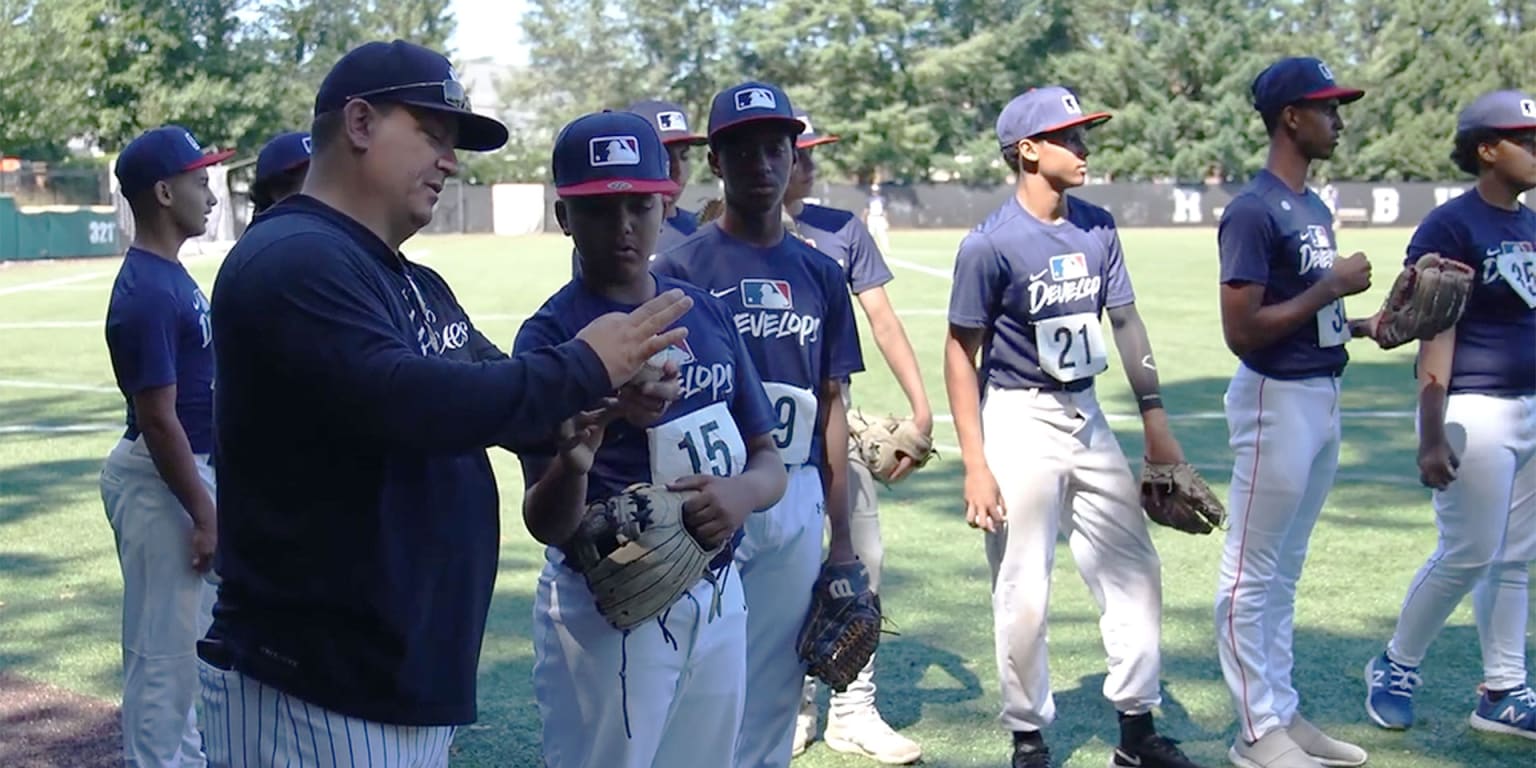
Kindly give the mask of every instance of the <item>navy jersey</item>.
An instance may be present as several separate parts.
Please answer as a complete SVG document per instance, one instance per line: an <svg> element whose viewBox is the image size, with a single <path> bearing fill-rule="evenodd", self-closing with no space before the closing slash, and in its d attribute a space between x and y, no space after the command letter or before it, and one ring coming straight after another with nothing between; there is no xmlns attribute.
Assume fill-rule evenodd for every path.
<svg viewBox="0 0 1536 768"><path fill-rule="evenodd" d="M1456 327L1456 342L1449 391L1507 396L1536 394L1536 213L1523 205L1513 212L1490 205L1473 189L1436 208L1419 224L1408 247L1406 263L1411 264L1428 252L1469 264L1478 273L1463 316Z"/></svg>
<svg viewBox="0 0 1536 768"><path fill-rule="evenodd" d="M604 365L585 342L573 342L508 359L479 333L436 272L406 261L362 225L306 195L276 205L253 223L224 261L215 284L212 313L218 395L215 401L219 594L210 635L223 640L234 669L319 706L359 718L405 725L453 725L475 721L477 663L499 558L499 497L485 448L545 439L562 420L612 389Z"/></svg>
<svg viewBox="0 0 1536 768"><path fill-rule="evenodd" d="M614 495L633 483L643 482L663 484L687 475L714 473L725 477L739 474L745 466L744 442L771 431L776 424L756 370L725 304L694 285L664 277L655 277L658 293L680 287L696 304L674 325L688 328L688 337L666 350L666 355L678 364L683 392L657 423L664 426L706 411L725 418L701 436L703 426L656 447L651 445L654 433L668 430L638 428L620 419L609 426L588 477L588 502ZM520 328L514 346L515 354L569 341L585 326L605 313L633 311L637 306L621 304L593 293L580 281L571 281L542 305ZM545 443L521 452L525 482L530 487L543 473L543 464L555 455L554 444ZM736 436L725 452L711 444L726 430Z"/></svg>
<svg viewBox="0 0 1536 768"><path fill-rule="evenodd" d="M863 369L860 345L844 275L835 262L789 234L773 247L760 247L735 239L711 222L677 248L660 255L651 263L654 273L694 283L725 302L762 380L775 414L774 440L787 465L820 464L822 437L815 427L819 390L824 381L842 379Z"/></svg>
<svg viewBox="0 0 1536 768"><path fill-rule="evenodd" d="M844 269L850 289L856 294L889 283L893 276L882 254L865 225L852 212L815 205L806 204L795 218L800 235L811 245L834 260Z"/></svg>
<svg viewBox="0 0 1536 768"><path fill-rule="evenodd" d="M1108 210L1069 196L1065 220L1054 223L1042 222L1023 208L1013 196L963 239L956 258L948 319L953 326L989 330L982 349L981 382L1004 389L1084 390L1109 366L1101 325L1102 311L1134 303L1134 296L1115 222Z"/></svg>
<svg viewBox="0 0 1536 768"><path fill-rule="evenodd" d="M114 283L106 315L105 335L116 384L126 400L126 439L132 440L141 435L132 396L172 384L176 385L175 412L194 453L205 454L212 450L214 366L209 302L183 265L137 248L129 248Z"/></svg>
<svg viewBox="0 0 1536 768"><path fill-rule="evenodd" d="M1310 189L1298 194L1267 170L1263 170L1224 208L1218 231L1221 284L1226 285L1258 284L1264 286L1263 305L1279 304L1301 294L1328 275L1337 256L1332 227L1333 215L1324 202ZM1345 345L1350 337L1342 298L1322 308L1317 315L1281 339L1240 357L1243 363L1260 374L1281 380L1340 375L1348 362Z"/></svg>
<svg viewBox="0 0 1536 768"><path fill-rule="evenodd" d="M697 214L678 207L674 209L674 215L664 220L663 226L655 247L656 253L663 253L680 244L699 229Z"/></svg>

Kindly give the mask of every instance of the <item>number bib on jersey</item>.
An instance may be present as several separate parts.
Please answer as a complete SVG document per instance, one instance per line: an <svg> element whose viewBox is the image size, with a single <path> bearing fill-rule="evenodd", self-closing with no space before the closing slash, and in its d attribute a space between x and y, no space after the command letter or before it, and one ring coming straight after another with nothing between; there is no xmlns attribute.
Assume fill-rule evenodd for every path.
<svg viewBox="0 0 1536 768"><path fill-rule="evenodd" d="M764 388L774 412L775 428L771 434L786 466L798 466L808 463L817 410L817 399L813 391L778 382L764 382Z"/></svg>
<svg viewBox="0 0 1536 768"><path fill-rule="evenodd" d="M1511 288L1532 308L1536 308L1536 252L1531 251L1503 253L1497 257L1497 267L1500 274Z"/></svg>
<svg viewBox="0 0 1536 768"><path fill-rule="evenodd" d="M1338 299L1320 309L1316 316L1319 348L1328 348L1340 346L1346 343L1351 337L1342 299Z"/></svg>
<svg viewBox="0 0 1536 768"><path fill-rule="evenodd" d="M1105 344L1099 319L1095 313L1079 313L1043 319L1036 322L1036 345L1041 369L1059 381L1066 383L1092 377L1107 370L1108 364Z"/></svg>
<svg viewBox="0 0 1536 768"><path fill-rule="evenodd" d="M740 474L746 462L746 447L735 422L724 402L718 402L647 430L653 484L665 484L690 475L705 474L726 477Z"/></svg>

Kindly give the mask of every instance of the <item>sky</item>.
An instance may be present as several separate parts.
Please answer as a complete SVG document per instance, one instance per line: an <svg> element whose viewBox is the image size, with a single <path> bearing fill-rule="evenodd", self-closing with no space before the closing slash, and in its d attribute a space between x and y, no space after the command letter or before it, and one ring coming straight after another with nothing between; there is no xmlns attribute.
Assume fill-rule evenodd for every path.
<svg viewBox="0 0 1536 768"><path fill-rule="evenodd" d="M456 33L451 43L456 50L456 58L460 60L482 57L491 57L503 64L521 64L526 62L527 50L522 41L520 20L527 7L527 0L452 0L451 9L456 18Z"/></svg>

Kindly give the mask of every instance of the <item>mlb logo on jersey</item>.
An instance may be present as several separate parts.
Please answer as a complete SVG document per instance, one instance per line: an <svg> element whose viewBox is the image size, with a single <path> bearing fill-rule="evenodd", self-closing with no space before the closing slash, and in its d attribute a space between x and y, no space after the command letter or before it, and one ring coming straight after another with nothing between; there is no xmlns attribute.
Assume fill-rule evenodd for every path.
<svg viewBox="0 0 1536 768"><path fill-rule="evenodd" d="M1536 245L1528 241L1503 241L1501 244L1500 252L1504 254L1514 255L1529 254L1536 251Z"/></svg>
<svg viewBox="0 0 1536 768"><path fill-rule="evenodd" d="M1050 260L1050 270L1053 281L1080 279L1088 276L1088 271L1085 254L1079 252L1054 256Z"/></svg>
<svg viewBox="0 0 1536 768"><path fill-rule="evenodd" d="M696 357L686 339L681 339L653 355L648 362L652 365L661 366L671 361L680 368L685 365L696 362Z"/></svg>
<svg viewBox="0 0 1536 768"><path fill-rule="evenodd" d="M741 297L744 307L758 309L793 309L793 304L790 284L786 281L762 279L745 279L740 282Z"/></svg>
<svg viewBox="0 0 1536 768"><path fill-rule="evenodd" d="M1307 227L1307 239L1314 248L1324 249L1333 247L1326 226L1314 224L1309 224Z"/></svg>
<svg viewBox="0 0 1536 768"><path fill-rule="evenodd" d="M632 166L640 164L640 160L637 137L629 135L596 136L589 140L589 163L591 167L618 166Z"/></svg>
<svg viewBox="0 0 1536 768"><path fill-rule="evenodd" d="M676 111L665 111L657 113L656 120L661 131L689 131L686 118L682 112Z"/></svg>
<svg viewBox="0 0 1536 768"><path fill-rule="evenodd" d="M735 107L737 111L744 111L752 109L767 109L771 110L777 108L776 99L772 91L765 88L755 87L749 87L736 92L734 98Z"/></svg>

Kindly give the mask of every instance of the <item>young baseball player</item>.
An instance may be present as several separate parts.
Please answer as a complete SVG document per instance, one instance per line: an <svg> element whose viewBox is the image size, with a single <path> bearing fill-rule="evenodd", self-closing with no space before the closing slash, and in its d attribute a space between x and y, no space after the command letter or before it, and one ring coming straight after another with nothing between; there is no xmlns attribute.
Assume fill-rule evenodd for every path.
<svg viewBox="0 0 1536 768"><path fill-rule="evenodd" d="M122 649L124 675L122 725L124 759L128 766L202 766L205 760L193 705L198 693L194 645L210 623L214 592L202 575L211 569L217 537L213 470L208 461L213 439L213 361L208 300L177 257L186 240L202 234L217 198L209 191L207 167L226 160L233 152L204 153L188 130L169 124L146 132L129 143L116 162L115 174L134 217L135 233L113 285L104 331L115 380L126 404L126 430L105 461L100 477L102 499L114 536L123 578Z"/></svg>
<svg viewBox="0 0 1536 768"><path fill-rule="evenodd" d="M1224 209L1219 228L1221 317L1226 344L1241 361L1223 398L1235 462L1229 492L1230 527L1226 537L1215 603L1218 648L1223 672L1237 710L1239 733L1228 755L1234 764L1248 768L1314 768L1318 765L1362 765L1368 756L1359 747L1329 738L1298 713L1299 697L1292 683L1294 598L1309 538L1335 476L1340 446L1340 379L1348 358L1344 345L1351 335L1341 299L1368 289L1371 269L1364 254L1337 257L1329 208L1305 185L1310 162L1332 157L1343 124L1337 108L1360 98L1364 92L1338 86L1326 65L1314 58L1286 58L1266 68L1252 83L1253 102L1269 134L1267 167Z"/></svg>
<svg viewBox="0 0 1536 768"><path fill-rule="evenodd" d="M812 148L838 141L838 136L818 133L807 113L796 114L806 127L796 142L795 162L785 196L784 210L792 217L799 237L836 261L845 271L847 284L864 311L881 353L908 400L914 422L924 434L931 435L933 419L915 354L884 288L894 277L864 224L851 212L806 203L817 177ZM872 657L855 682L844 691L832 693L826 735L827 746L837 751L864 755L886 764L905 764L921 759L921 746L891 729L876 710ZM854 551L869 570L871 588L877 592L884 553L879 524L876 485L868 468L854 451L849 460L850 524ZM815 677L806 676L791 753L798 756L815 737L817 718ZM912 470L910 459L903 459L905 465L896 472L899 478Z"/></svg>
<svg viewBox="0 0 1536 768"><path fill-rule="evenodd" d="M965 504L968 524L986 531L986 550L992 573L995 649L1004 705L999 721L1013 734L1013 768L1045 768L1052 764L1041 731L1055 719L1046 645L1049 588L1057 535L1067 535L1079 571L1099 606L1109 668L1103 692L1119 712L1120 738L1110 765L1187 768L1196 765L1154 727L1152 709L1159 705L1161 590L1160 567L1139 502L1139 488L1096 397L1093 378L1109 368L1100 318L1107 313L1123 366L1142 413L1148 461L1182 462L1182 449L1169 429L1147 332L1139 316L1114 221L1108 211L1065 194L1086 181L1086 130L1110 119L1107 113L1084 113L1072 91L1056 86L1035 88L1011 100L996 121L1002 156L1018 174L1016 193L963 240L956 260L945 351L946 383L965 468Z"/></svg>
<svg viewBox="0 0 1536 768"><path fill-rule="evenodd" d="M680 105L667 101L649 100L630 104L625 111L640 115L650 122L660 135L667 150L669 162L669 177L677 187L675 191L661 194L665 207L662 218L662 226L653 253L665 251L678 244L698 229L697 214L676 205L691 176L691 149L708 144L707 137L693 133L687 115ZM580 277L580 265L577 259L577 252L573 250L573 277Z"/></svg>
<svg viewBox="0 0 1536 768"><path fill-rule="evenodd" d="M605 314L564 343L507 359L477 331L442 276L401 256L400 246L430 221L445 179L457 172L457 149L488 151L506 142L505 126L473 112L445 56L399 40L364 44L343 56L319 86L312 129L314 153L303 191L256 220L225 260L213 290L213 331L218 394L214 409L219 496L219 595L210 632L197 648L211 764L445 767L456 727L475 721L477 663L498 562L499 499L485 448L531 444L632 378L650 356L686 336L684 327L657 335L692 306L682 291L667 291L633 312Z"/></svg>
<svg viewBox="0 0 1536 768"><path fill-rule="evenodd" d="M291 132L278 135L264 145L257 158L255 174L250 187L250 196L254 212L258 214L290 196L299 192L302 187L312 152L312 140L308 132Z"/></svg>
<svg viewBox="0 0 1536 768"><path fill-rule="evenodd" d="M1536 559L1536 304L1536 213L1518 201L1519 194L1536 187L1536 99L1521 91L1498 91L1481 95L1459 114L1452 156L1460 169L1477 177L1475 188L1434 209L1417 229L1406 251L1409 265L1428 252L1466 263L1478 272L1465 313L1457 327L1419 345L1418 461L1423 484L1434 489L1432 500L1439 532L1437 549L1411 582L1395 632L1385 650L1366 665L1367 713L1382 728L1405 729L1414 724L1412 698L1428 648L1454 609L1470 591L1483 654L1484 682L1469 724L1479 730L1536 739L1536 694L1527 683L1525 654L1530 560Z"/></svg>
<svg viewBox="0 0 1536 768"><path fill-rule="evenodd" d="M543 754L549 768L576 766L730 765L746 692L746 609L740 580L727 577L733 554L728 544L710 565L717 578L701 579L658 619L625 632L612 627L599 612L584 579L565 560L561 547L573 537L589 503L614 495L637 482L701 492L686 508L695 537L710 548L735 538L749 513L770 507L783 493L787 475L773 440L774 416L727 306L697 287L647 272L664 209L663 198L678 191L668 174L667 152L651 120L625 111L588 115L567 125L556 140L553 162L557 218L581 254L584 274L551 297L520 329L513 352L531 351L568 341L589 321L611 311L628 311L670 287L685 290L696 302L680 322L689 338L667 351L681 378L682 396L662 413L623 418L612 408L585 435L523 451L525 520L534 537L550 546L536 597L534 687L544 721Z"/></svg>
<svg viewBox="0 0 1536 768"><path fill-rule="evenodd" d="M775 416L774 441L789 469L788 489L779 504L748 520L736 557L749 610L747 630L747 694L734 765L738 768L782 768L790 762L794 724L806 669L796 651L797 635L805 619L821 563L824 508L831 525L829 563L853 562L847 506L847 425L841 383L863 366L844 273L834 262L783 230L781 206L794 158L794 140L804 130L785 92L770 84L749 82L724 90L714 98L709 121L710 167L724 182L726 211L676 248L657 256L652 271L696 284L725 301L761 377Z"/></svg>

